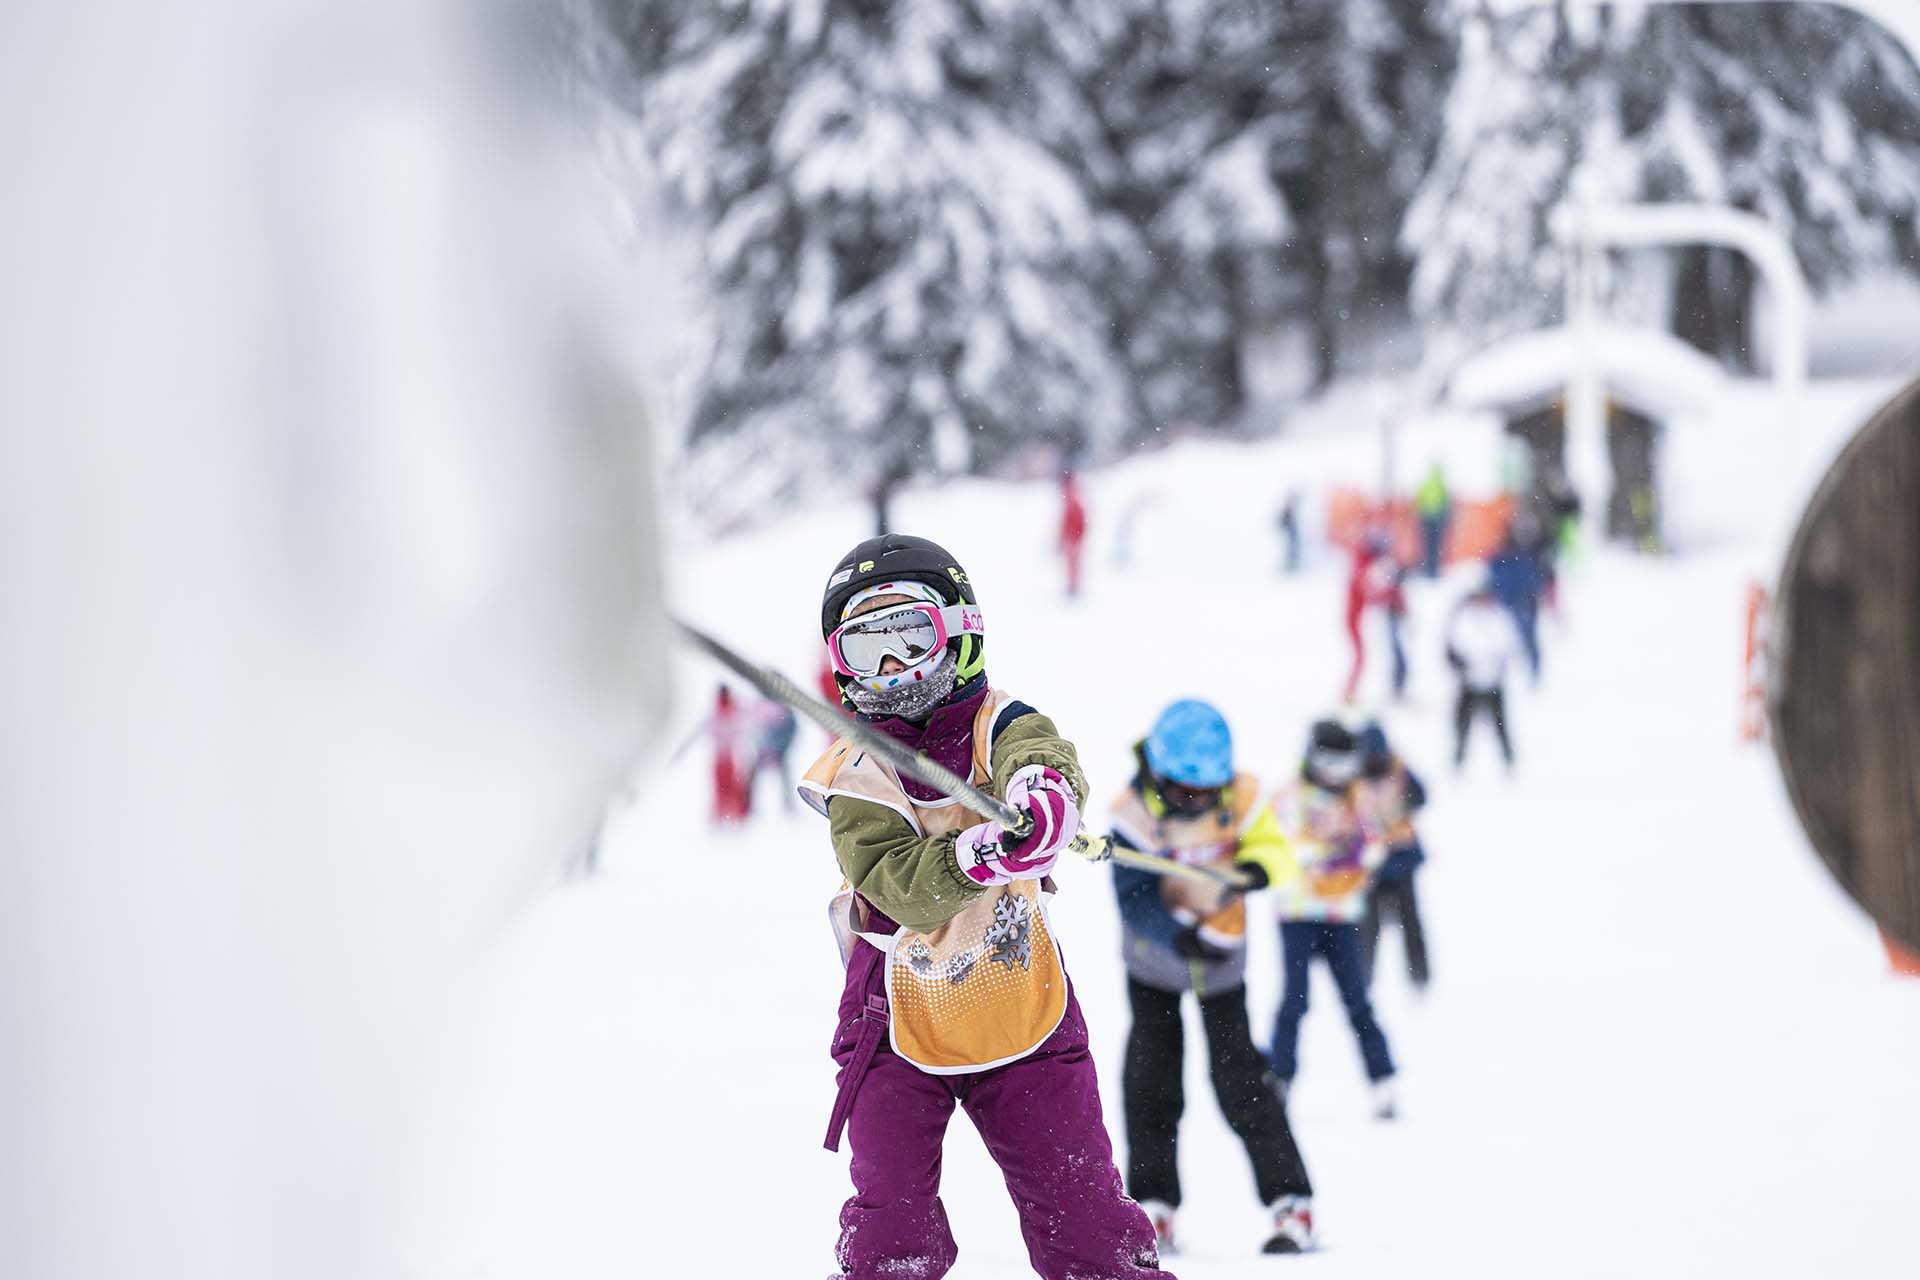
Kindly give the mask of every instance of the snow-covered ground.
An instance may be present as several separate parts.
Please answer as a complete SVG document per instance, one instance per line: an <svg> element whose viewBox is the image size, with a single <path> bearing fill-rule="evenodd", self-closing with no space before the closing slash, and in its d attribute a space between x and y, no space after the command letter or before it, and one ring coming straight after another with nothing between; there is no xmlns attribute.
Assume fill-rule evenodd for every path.
<svg viewBox="0 0 1920 1280"><path fill-rule="evenodd" d="M1747 385L1709 425L1672 445L1674 513L1693 551L1666 561L1595 552L1570 570L1564 620L1547 623L1547 679L1513 708L1520 769L1505 777L1485 740L1461 777L1446 764L1447 681L1437 637L1453 584L1414 584L1412 699L1384 711L1390 731L1433 788L1421 889L1437 970L1431 996L1416 1002L1389 957L1376 995L1402 1071L1403 1119L1387 1126L1367 1118L1358 1055L1323 974L1306 1025L1292 1116L1315 1181L1326 1252L1300 1261L1256 1257L1265 1224L1243 1159L1213 1104L1193 1024L1182 1149L1188 1253L1170 1267L1187 1280L1234 1280L1288 1269L1322 1277L1772 1276L1910 1274L1913 1176L1920 1145L1920 982L1889 977L1876 934L1807 850L1767 751L1736 742L1743 592L1772 562L1818 467L1891 385L1823 383L1795 405ZM748 831L708 832L704 757L649 772L637 801L610 819L599 873L533 906L473 982L445 1061L418 1202L403 1207L418 1276L440 1278L827 1276L847 1158L820 1150L834 1078L826 1051L840 978L823 906L839 880L818 819L782 812L770 783ZM981 589L994 681L1049 712L1078 743L1098 791L1121 787L1130 745L1168 699L1214 698L1233 718L1244 764L1275 778L1292 766L1308 721L1331 708L1344 672L1341 565L1323 556L1300 578L1279 577L1273 511L1286 488L1371 482L1379 471L1372 431L1346 429L1246 445L1187 443L1091 478L1096 533L1087 598L1063 601L1051 548L1052 487L970 483L905 496L896 519L954 549ZM668 564L681 611L810 683L819 584L839 553L867 531L862 509L820 508L718 545L680 547ZM1053 912L1095 1038L1112 1125L1118 1134L1118 1058L1127 1023L1107 871L1069 865ZM1030 1275L1004 1188L963 1118L954 1120L944 1182L965 1280ZM1250 1001L1262 1035L1278 1000L1276 936L1255 930ZM1483 433L1465 430L1413 443L1450 457L1456 477L1492 474ZM678 659L682 728L704 709L716 671ZM1112 563L1119 512L1142 498L1130 566ZM804 730L797 764L823 739Z"/></svg>

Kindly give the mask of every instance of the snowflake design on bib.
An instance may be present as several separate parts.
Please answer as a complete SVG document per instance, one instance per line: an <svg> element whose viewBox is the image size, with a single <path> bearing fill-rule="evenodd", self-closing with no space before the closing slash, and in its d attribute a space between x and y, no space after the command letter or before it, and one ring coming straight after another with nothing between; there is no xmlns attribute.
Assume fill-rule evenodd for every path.
<svg viewBox="0 0 1920 1280"><path fill-rule="evenodd" d="M991 949L988 957L1011 970L1017 965L1023 971L1030 968L1032 940L1031 906L1027 898L1006 894L995 903L994 918L985 935L984 941Z"/></svg>
<svg viewBox="0 0 1920 1280"><path fill-rule="evenodd" d="M958 985L963 982L972 972L980 956L980 948L972 948L951 958L946 969L946 976L950 984Z"/></svg>
<svg viewBox="0 0 1920 1280"><path fill-rule="evenodd" d="M901 950L901 957L909 970L915 977L927 981L942 979L957 986L970 975L981 956L981 948L975 947L951 956L942 964L936 962L933 952L924 939L914 938Z"/></svg>

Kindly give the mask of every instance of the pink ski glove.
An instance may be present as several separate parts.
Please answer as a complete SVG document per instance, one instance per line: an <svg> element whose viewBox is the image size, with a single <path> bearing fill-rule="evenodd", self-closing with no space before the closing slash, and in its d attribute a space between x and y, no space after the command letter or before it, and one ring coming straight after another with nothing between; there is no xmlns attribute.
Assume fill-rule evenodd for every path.
<svg viewBox="0 0 1920 1280"><path fill-rule="evenodd" d="M1029 834L1016 842L1020 855L1028 857L1057 853L1065 849L1080 829L1080 816L1074 791L1065 778L1055 770L1041 765L1029 765L1018 770L1010 777L1003 795L1010 807L1026 809L1034 821Z"/></svg>
<svg viewBox="0 0 1920 1280"><path fill-rule="evenodd" d="M1001 884L1018 879L1039 879L1050 873L1060 853L1078 832L1080 823L1076 797L1063 776L1051 768L1035 765L1020 769L1010 778L1003 794L1010 806L1025 809L1033 818L1033 827L1023 839L1015 841L999 822L986 822L960 832L956 841L956 858L963 873L980 886Z"/></svg>

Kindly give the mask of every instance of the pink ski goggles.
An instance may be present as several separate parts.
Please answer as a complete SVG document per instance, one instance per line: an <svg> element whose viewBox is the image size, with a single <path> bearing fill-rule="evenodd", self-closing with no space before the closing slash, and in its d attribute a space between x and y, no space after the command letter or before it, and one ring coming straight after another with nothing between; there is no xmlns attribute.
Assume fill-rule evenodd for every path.
<svg viewBox="0 0 1920 1280"><path fill-rule="evenodd" d="M909 667L940 651L955 636L984 635L983 615L976 605L941 606L925 602L910 602L865 613L843 623L826 638L829 656L836 673L853 678L876 677L885 658L892 657Z"/></svg>

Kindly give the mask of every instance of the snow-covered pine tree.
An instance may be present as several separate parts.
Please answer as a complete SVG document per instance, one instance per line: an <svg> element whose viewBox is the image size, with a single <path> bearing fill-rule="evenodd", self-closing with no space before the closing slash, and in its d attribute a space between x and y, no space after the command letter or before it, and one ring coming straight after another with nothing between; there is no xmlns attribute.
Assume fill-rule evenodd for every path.
<svg viewBox="0 0 1920 1280"><path fill-rule="evenodd" d="M706 508L741 508L819 483L881 485L902 474L979 466L1038 436L1069 446L1127 430L1133 406L1100 309L1081 280L1101 231L1076 179L1038 142L1031 101L1004 88L1045 86L1044 71L1022 63L1034 6L1024 0L722 0L672 7L643 0L600 0L608 28L633 55L634 100L663 175L702 219L716 341L691 423L686 482Z"/></svg>
<svg viewBox="0 0 1920 1280"><path fill-rule="evenodd" d="M1649 152L1644 184L1648 199L1717 199L1760 214L1790 232L1796 255L1814 288L1822 292L1853 277L1864 265L1893 264L1920 275L1920 72L1886 31L1856 13L1821 5L1779 4L1741 12L1703 7L1652 14L1616 56L1622 132L1661 139ZM1750 319L1755 281L1744 259L1726 250L1693 249L1680 258L1671 315L1676 332L1739 366L1751 366ZM1703 145L1717 164L1701 165Z"/></svg>
<svg viewBox="0 0 1920 1280"><path fill-rule="evenodd" d="M1284 55L1295 69L1285 101L1295 127L1274 162L1297 225L1285 261L1301 283L1315 356L1313 386L1322 388L1341 371L1341 333L1361 310L1397 310L1404 304L1409 274L1397 232L1433 158L1456 43L1451 8L1444 0L1302 0L1278 10Z"/></svg>
<svg viewBox="0 0 1920 1280"><path fill-rule="evenodd" d="M1462 27L1457 72L1449 89L1438 151L1407 213L1401 241L1415 262L1411 301L1418 316L1466 335L1490 337L1538 326L1557 316L1564 263L1546 224L1551 211L1564 199L1584 139L1578 88L1571 82L1573 62L1559 16L1538 14L1493 26L1476 17Z"/></svg>
<svg viewBox="0 0 1920 1280"><path fill-rule="evenodd" d="M1825 290L1878 263L1920 274L1920 73L1883 31L1856 15L1820 6L1784 4L1715 9L1707 5L1620 11L1573 19L1550 11L1466 29L1460 71L1451 90L1440 152L1407 219L1402 239L1417 259L1414 294L1418 312L1446 328L1482 337L1537 325L1559 317L1564 262L1547 222L1578 169L1594 198L1633 201L1700 200L1759 212L1787 232L1813 287ZM1656 265L1669 282L1669 315L1679 333L1744 364L1752 283L1743 266L1719 251L1664 255Z"/></svg>
<svg viewBox="0 0 1920 1280"><path fill-rule="evenodd" d="M1118 0L1097 6L1052 0L1045 29L1074 99L1063 109L1046 113L1050 145L1070 165L1096 206L1108 215L1095 282L1110 317L1112 340L1132 376L1143 432L1184 421L1212 425L1230 419L1245 401L1239 361L1246 277L1258 261L1276 256L1289 224L1268 163L1279 122L1270 108L1271 22L1261 8L1206 0Z"/></svg>
<svg viewBox="0 0 1920 1280"><path fill-rule="evenodd" d="M1066 130L1052 143L1081 175L1092 199L1115 216L1124 232L1110 237L1101 277L1118 341L1143 396L1143 420L1150 428L1181 420L1212 424L1230 419L1245 403L1238 353L1251 328L1276 319L1259 302L1278 293L1290 300L1282 324L1305 320L1315 328L1323 381L1337 367L1337 330L1362 302L1403 297L1407 273L1395 232L1431 155L1453 42L1444 0L1302 0L1286 5L1252 5L1231 0L1114 0L1094 7L1057 0L1047 29L1084 99L1080 110L1047 113Z"/></svg>

